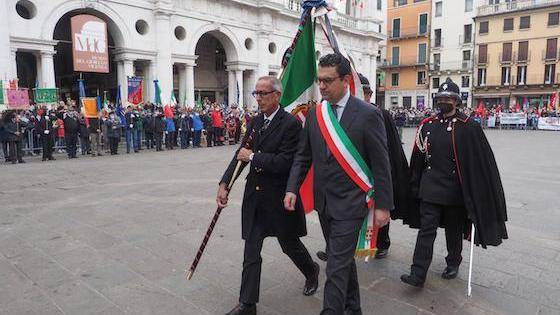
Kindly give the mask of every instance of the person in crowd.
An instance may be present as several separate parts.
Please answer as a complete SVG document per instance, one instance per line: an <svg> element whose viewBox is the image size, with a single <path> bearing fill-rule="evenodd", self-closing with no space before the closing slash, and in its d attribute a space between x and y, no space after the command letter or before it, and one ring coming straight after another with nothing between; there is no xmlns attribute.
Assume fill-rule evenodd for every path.
<svg viewBox="0 0 560 315"><path fill-rule="evenodd" d="M165 135L165 139L166 149L173 150L174 148L174 139L176 131L175 123L173 117L169 117L165 119L166 126Z"/></svg>
<svg viewBox="0 0 560 315"><path fill-rule="evenodd" d="M54 112L52 112L49 115L45 109L40 117L37 126L41 141L42 145L42 161L55 160L53 156L54 142L55 138L56 122L56 116Z"/></svg>
<svg viewBox="0 0 560 315"><path fill-rule="evenodd" d="M69 159L77 158L76 154L77 152L78 132L79 134L80 126L79 115L74 106L71 106L70 109L63 114L64 128L64 138L66 142L66 148Z"/></svg>
<svg viewBox="0 0 560 315"><path fill-rule="evenodd" d="M181 149L187 149L189 145L188 141L189 141L188 133L189 134L191 128L189 118L186 112L183 112L180 116L179 123L180 145Z"/></svg>
<svg viewBox="0 0 560 315"><path fill-rule="evenodd" d="M129 105L127 108L125 115L125 121L126 143L127 145L126 152L128 155L132 149L136 154L138 151L138 144L136 140L137 133L135 129L137 124L136 115L133 110L133 107Z"/></svg>
<svg viewBox="0 0 560 315"><path fill-rule="evenodd" d="M91 152L89 123L89 119L86 120L83 115L81 115L80 120L79 134L80 140L81 154L83 155L90 154Z"/></svg>
<svg viewBox="0 0 560 315"><path fill-rule="evenodd" d="M101 124L102 126L102 120L98 117L94 118L89 118L89 127L88 127L90 135L90 143L92 147L92 156L102 156L101 137L102 129Z"/></svg>
<svg viewBox="0 0 560 315"><path fill-rule="evenodd" d="M108 118L105 123L107 127L108 133L107 137L109 142L110 152L111 155L118 155L118 146L120 141L122 124L118 116L114 112L110 112Z"/></svg>
<svg viewBox="0 0 560 315"><path fill-rule="evenodd" d="M155 114L154 134L155 140L156 151L163 151L162 146L164 133L166 132L167 126L164 115L162 111L158 109Z"/></svg>
<svg viewBox="0 0 560 315"><path fill-rule="evenodd" d="M193 147L198 148L202 147L201 146L201 138L203 127L204 127L202 119L198 110L194 111L192 128L193 136Z"/></svg>
<svg viewBox="0 0 560 315"><path fill-rule="evenodd" d="M155 144L154 133L155 132L156 118L152 111L147 111L145 117L143 126L144 126L145 137L146 141L146 148L149 149L153 149Z"/></svg>

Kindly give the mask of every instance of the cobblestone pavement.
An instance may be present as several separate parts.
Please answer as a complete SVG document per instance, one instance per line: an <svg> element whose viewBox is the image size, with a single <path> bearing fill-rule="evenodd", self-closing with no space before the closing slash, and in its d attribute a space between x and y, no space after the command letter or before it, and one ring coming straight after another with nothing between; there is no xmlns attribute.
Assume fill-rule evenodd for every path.
<svg viewBox="0 0 560 315"><path fill-rule="evenodd" d="M242 181L233 189L230 206L224 211L197 271L191 281L184 280L185 266L190 264L215 209L214 199L218 180L232 155L234 147L156 152L67 160L62 156L56 161L43 163L34 158L24 165L0 165L0 314L223 314L236 304L239 290L243 244L240 237L240 204ZM466 286L469 246L465 241L464 260L458 279L447 281L438 277L445 266L445 249L443 233L437 238L434 261L425 288L420 290L405 286L398 277L409 269L416 233L395 221L391 227L392 246L387 260L358 261L363 314L560 314L560 175L560 134L551 132L511 131L487 131L499 164L508 201L510 238L502 246L485 250L476 247L473 297L466 299ZM273 239L266 239L264 248L259 314L283 315L318 314L322 304L322 289L313 298L301 295L304 280ZM302 240L313 254L324 246L317 217L313 214L308 216L309 235ZM413 130L407 129L404 135L406 153L410 153ZM321 286L325 279L322 271Z"/></svg>

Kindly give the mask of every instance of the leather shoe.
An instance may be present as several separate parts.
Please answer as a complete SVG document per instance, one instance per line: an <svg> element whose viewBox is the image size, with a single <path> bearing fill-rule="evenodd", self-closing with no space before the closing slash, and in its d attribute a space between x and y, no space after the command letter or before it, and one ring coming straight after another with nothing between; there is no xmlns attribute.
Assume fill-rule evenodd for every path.
<svg viewBox="0 0 560 315"><path fill-rule="evenodd" d="M305 285L303 291L303 295L308 296L315 294L318 288L318 279L320 271L320 267L315 261L314 264L314 271L312 276L306 279Z"/></svg>
<svg viewBox="0 0 560 315"><path fill-rule="evenodd" d="M453 279L457 277L459 269L459 266L447 266L441 276L444 279Z"/></svg>
<svg viewBox="0 0 560 315"><path fill-rule="evenodd" d="M324 251L318 251L316 254L316 255L319 259L323 261L327 261L328 259L328 254Z"/></svg>
<svg viewBox="0 0 560 315"><path fill-rule="evenodd" d="M402 274L400 278L402 282L403 282L412 286L422 288L424 285L424 281L412 274Z"/></svg>
<svg viewBox="0 0 560 315"><path fill-rule="evenodd" d="M256 304L251 304L239 303L238 305L234 307L231 311L225 314L226 315L255 315L257 314L256 309Z"/></svg>
<svg viewBox="0 0 560 315"><path fill-rule="evenodd" d="M388 253L388 249L377 249L375 256L375 259L382 259L387 257Z"/></svg>

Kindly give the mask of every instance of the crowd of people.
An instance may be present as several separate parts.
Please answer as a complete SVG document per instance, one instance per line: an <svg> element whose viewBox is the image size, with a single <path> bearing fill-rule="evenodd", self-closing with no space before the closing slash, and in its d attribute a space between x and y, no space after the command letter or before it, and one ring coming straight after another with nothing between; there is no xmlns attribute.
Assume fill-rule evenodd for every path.
<svg viewBox="0 0 560 315"><path fill-rule="evenodd" d="M74 101L60 102L56 108L36 107L23 111L10 110L3 112L0 121L0 140L5 161L13 164L25 163L24 156L42 154L42 161L55 160L53 153L66 153L69 159L76 158L78 153L82 155L100 156L107 153L113 155L119 154L119 143L124 140L127 153L138 152L144 149L157 151L179 149L219 146L238 143L244 126L257 114L253 111L245 111L234 104L228 106L205 99L202 105L193 108L174 106L159 106L149 103L136 106L128 106L119 112L113 103L99 111L97 117L86 117L78 109Z"/></svg>

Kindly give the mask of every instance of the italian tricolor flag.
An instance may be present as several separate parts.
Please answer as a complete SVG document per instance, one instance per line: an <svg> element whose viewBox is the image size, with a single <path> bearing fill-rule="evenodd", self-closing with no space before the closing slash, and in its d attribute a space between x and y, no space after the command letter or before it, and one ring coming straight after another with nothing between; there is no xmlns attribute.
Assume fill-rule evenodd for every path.
<svg viewBox="0 0 560 315"><path fill-rule="evenodd" d="M287 111L298 118L303 123L305 123L305 118L311 105L314 105L319 99L319 92L317 84L316 86L317 71L315 52L314 24L311 18L310 10L307 10L303 15L300 21L299 28L291 47L286 52L284 57L285 67L281 77L283 92L280 102L281 106ZM310 169L300 189L300 195L305 212L308 213L312 211L314 207L313 196L313 168Z"/></svg>

